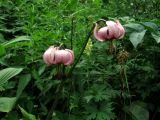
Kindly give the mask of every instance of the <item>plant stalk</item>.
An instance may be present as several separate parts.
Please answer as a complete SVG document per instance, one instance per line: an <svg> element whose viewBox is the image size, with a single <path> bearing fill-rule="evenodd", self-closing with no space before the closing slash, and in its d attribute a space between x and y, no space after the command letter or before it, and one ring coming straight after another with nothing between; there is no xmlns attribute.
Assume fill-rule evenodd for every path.
<svg viewBox="0 0 160 120"><path fill-rule="evenodd" d="M73 71L80 59L85 49L90 37L95 26L94 24L91 29L87 35L87 36L82 47L80 51L80 54L79 54L77 59L71 68L68 74L70 76L71 75Z"/></svg>
<svg viewBox="0 0 160 120"><path fill-rule="evenodd" d="M71 51L73 48L73 42L74 30L74 16L72 16L71 19L71 32L70 45Z"/></svg>

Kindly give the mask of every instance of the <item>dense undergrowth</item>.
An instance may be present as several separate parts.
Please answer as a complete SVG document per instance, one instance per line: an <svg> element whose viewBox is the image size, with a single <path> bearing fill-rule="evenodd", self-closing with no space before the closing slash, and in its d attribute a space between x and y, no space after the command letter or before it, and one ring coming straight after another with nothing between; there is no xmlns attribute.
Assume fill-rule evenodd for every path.
<svg viewBox="0 0 160 120"><path fill-rule="evenodd" d="M160 22L159 17L160 15L159 0L78 0L0 0L0 86L0 120L19 120L23 118L27 120L156 120L159 118L160 106L160 65L159 61L160 57ZM115 40L113 45L117 48L111 53L110 49L110 42L100 42L96 40L92 34L92 27L98 19L113 20L119 20L125 28L126 32L125 37L121 40ZM46 49L52 45L73 49L75 56L75 64L66 67L53 65L48 67L44 62L42 56ZM59 79L57 76L57 70L60 67L70 74ZM85 48L84 53L82 48ZM81 51L83 53L80 57Z"/></svg>

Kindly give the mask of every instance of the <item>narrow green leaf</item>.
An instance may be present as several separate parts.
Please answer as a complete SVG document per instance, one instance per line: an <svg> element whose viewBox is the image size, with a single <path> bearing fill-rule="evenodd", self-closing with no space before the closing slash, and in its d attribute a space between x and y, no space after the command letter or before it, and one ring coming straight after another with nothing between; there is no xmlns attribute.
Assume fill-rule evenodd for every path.
<svg viewBox="0 0 160 120"><path fill-rule="evenodd" d="M46 65L43 65L39 68L38 73L40 75L45 71L46 67Z"/></svg>
<svg viewBox="0 0 160 120"><path fill-rule="evenodd" d="M35 115L33 115L24 110L23 108L19 106L20 109L23 116L26 120L36 120L36 119Z"/></svg>
<svg viewBox="0 0 160 120"><path fill-rule="evenodd" d="M20 36L10 41L8 41L1 44L5 47L6 47L12 44L19 42L26 41L30 41L30 40L29 36Z"/></svg>
<svg viewBox="0 0 160 120"><path fill-rule="evenodd" d="M22 77L19 81L17 93L16 97L17 96L18 99L19 97L25 88L28 84L31 79L31 75L29 74L23 76Z"/></svg>
<svg viewBox="0 0 160 120"><path fill-rule="evenodd" d="M20 73L23 69L21 68L7 68L0 71L0 86L1 86L5 83L11 78Z"/></svg>
<svg viewBox="0 0 160 120"><path fill-rule="evenodd" d="M0 33L0 42L4 42L5 40L3 34Z"/></svg>
<svg viewBox="0 0 160 120"><path fill-rule="evenodd" d="M3 47L0 43L0 56L6 55L5 54L6 52L4 46Z"/></svg>
<svg viewBox="0 0 160 120"><path fill-rule="evenodd" d="M130 34L130 38L129 36L131 42L135 48L136 48L139 43L141 43L146 32L146 30L144 30L140 32L134 32Z"/></svg>
<svg viewBox="0 0 160 120"><path fill-rule="evenodd" d="M151 34L154 39L155 39L157 43L160 43L160 32L154 33L152 32Z"/></svg>
<svg viewBox="0 0 160 120"><path fill-rule="evenodd" d="M16 101L16 97L10 97L12 98L8 97L0 97L0 111L3 112L7 112L11 111Z"/></svg>

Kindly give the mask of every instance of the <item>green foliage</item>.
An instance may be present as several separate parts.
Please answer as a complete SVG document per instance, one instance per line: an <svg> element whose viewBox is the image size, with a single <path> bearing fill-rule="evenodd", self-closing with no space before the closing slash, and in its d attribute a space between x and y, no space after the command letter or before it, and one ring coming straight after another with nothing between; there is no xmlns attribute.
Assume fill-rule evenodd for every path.
<svg viewBox="0 0 160 120"><path fill-rule="evenodd" d="M159 81L160 77L159 63L160 55L160 23L159 19L160 13L159 0L83 0L14 0L0 0L0 7L0 88L1 92L0 103L0 118L3 120L17 120L21 119L32 120L106 120L155 120L159 119L160 99L159 95L160 85ZM45 50L52 45L57 46L61 45L62 48L69 48L73 47L75 57L75 61L78 61L73 70L71 75L63 76L61 80L58 78L57 71L58 67L56 65L48 66L44 64L42 56ZM126 33L123 40L117 40L113 42L116 48L113 54L109 54L110 46L110 42L99 42L89 33L93 24L99 19L112 20L119 20L125 28ZM117 57L119 53L124 51L128 52L128 56L123 63L120 63ZM59 66L64 69L61 72L69 73L73 66ZM79 60L80 50L82 53ZM85 49L83 54L82 46ZM18 105L21 106L18 110ZM84 42L87 46L85 48Z"/></svg>

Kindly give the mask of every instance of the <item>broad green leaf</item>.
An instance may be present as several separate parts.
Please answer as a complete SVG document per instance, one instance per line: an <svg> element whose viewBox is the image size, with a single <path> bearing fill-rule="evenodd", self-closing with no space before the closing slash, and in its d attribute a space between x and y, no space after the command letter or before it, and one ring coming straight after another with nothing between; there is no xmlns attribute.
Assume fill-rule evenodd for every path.
<svg viewBox="0 0 160 120"><path fill-rule="evenodd" d="M33 115L24 110L23 108L19 106L20 109L23 116L26 120L36 120L36 119L35 115Z"/></svg>
<svg viewBox="0 0 160 120"><path fill-rule="evenodd" d="M124 27L132 29L138 31L143 31L144 30L144 26L140 25L142 24L132 23L128 23L130 24L125 24Z"/></svg>
<svg viewBox="0 0 160 120"><path fill-rule="evenodd" d="M12 44L19 42L25 41L29 41L32 40L28 37L30 36L18 36L20 37L16 37L15 39L2 43L3 46L6 47Z"/></svg>
<svg viewBox="0 0 160 120"><path fill-rule="evenodd" d="M23 76L22 77L19 81L17 93L16 97L17 96L18 99L19 97L20 96L22 92L28 84L31 79L31 75L29 74Z"/></svg>
<svg viewBox="0 0 160 120"><path fill-rule="evenodd" d="M154 33L152 32L151 34L154 39L155 39L157 43L160 43L160 32Z"/></svg>
<svg viewBox="0 0 160 120"><path fill-rule="evenodd" d="M149 29L153 31L158 29L158 27L155 23L151 22L145 22L141 24L143 25Z"/></svg>
<svg viewBox="0 0 160 120"><path fill-rule="evenodd" d="M140 32L134 32L130 34L130 38L129 36L131 42L135 48L136 48L139 43L141 43L146 32L146 30L144 30Z"/></svg>
<svg viewBox="0 0 160 120"><path fill-rule="evenodd" d="M0 86L1 86L5 83L11 78L20 73L23 69L21 68L7 68L0 71Z"/></svg>
<svg viewBox="0 0 160 120"><path fill-rule="evenodd" d="M134 103L129 106L129 110L132 115L135 119L136 120L149 120L149 114L148 110L141 106L135 103L134 105Z"/></svg>
<svg viewBox="0 0 160 120"><path fill-rule="evenodd" d="M0 111L3 112L7 112L11 111L16 101L16 97L0 97Z"/></svg>

